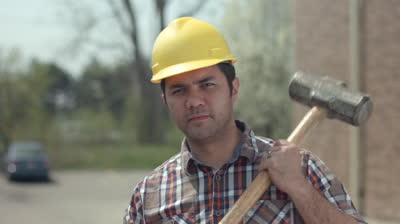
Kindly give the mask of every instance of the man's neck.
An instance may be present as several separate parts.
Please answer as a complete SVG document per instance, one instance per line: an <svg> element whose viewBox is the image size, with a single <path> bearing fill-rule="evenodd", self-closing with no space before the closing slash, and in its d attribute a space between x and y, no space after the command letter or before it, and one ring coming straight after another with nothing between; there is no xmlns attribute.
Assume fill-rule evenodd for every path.
<svg viewBox="0 0 400 224"><path fill-rule="evenodd" d="M205 165L217 169L221 168L225 163L231 159L236 148L240 141L242 133L236 126L235 121L227 130L227 132L220 135L213 139L209 139L205 141L198 141L187 139L191 152L195 158L201 161Z"/></svg>

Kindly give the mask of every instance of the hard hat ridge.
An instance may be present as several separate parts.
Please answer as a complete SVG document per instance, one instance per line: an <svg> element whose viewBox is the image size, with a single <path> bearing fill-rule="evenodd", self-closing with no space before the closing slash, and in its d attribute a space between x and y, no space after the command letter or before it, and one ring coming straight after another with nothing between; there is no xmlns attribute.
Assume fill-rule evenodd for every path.
<svg viewBox="0 0 400 224"><path fill-rule="evenodd" d="M217 64L221 62L228 61L234 63L236 60L234 56L230 51L228 45L223 37L214 26L203 21L190 17L181 17L171 22L159 35L154 43L152 59L152 66L153 76L151 80L154 83L159 83L162 79L197 69Z"/></svg>

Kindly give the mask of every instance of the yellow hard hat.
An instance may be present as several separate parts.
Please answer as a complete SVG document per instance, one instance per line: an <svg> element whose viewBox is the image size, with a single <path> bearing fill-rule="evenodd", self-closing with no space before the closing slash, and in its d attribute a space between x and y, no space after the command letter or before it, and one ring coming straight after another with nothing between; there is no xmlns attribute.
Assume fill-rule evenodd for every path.
<svg viewBox="0 0 400 224"><path fill-rule="evenodd" d="M236 62L235 56L231 53L225 40L215 27L203 21L189 17L182 17L171 22L158 36L154 44L152 56L152 70L153 74L151 82L158 83L163 79L189 71L217 64L221 62L228 61L232 63Z"/></svg>

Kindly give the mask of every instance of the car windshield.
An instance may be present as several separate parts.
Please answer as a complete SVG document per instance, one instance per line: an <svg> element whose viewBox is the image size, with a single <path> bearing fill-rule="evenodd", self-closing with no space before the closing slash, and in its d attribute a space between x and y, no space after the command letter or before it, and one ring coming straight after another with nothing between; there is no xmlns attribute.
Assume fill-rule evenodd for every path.
<svg viewBox="0 0 400 224"><path fill-rule="evenodd" d="M44 155L42 150L38 148L26 148L22 149L16 150L16 158L25 158L40 157Z"/></svg>
<svg viewBox="0 0 400 224"><path fill-rule="evenodd" d="M47 157L47 155L44 150L42 145L38 143L26 142L19 142L11 144L9 154L9 159L18 159L16 160L23 159L41 159Z"/></svg>

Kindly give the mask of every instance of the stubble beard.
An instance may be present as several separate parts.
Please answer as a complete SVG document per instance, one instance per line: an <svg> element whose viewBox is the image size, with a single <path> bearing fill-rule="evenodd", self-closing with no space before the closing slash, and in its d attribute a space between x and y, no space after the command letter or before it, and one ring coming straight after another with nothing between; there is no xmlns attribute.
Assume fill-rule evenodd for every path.
<svg viewBox="0 0 400 224"><path fill-rule="evenodd" d="M228 114L210 114L210 117L205 122L193 123L191 125L189 121L184 127L180 128L185 135L188 140L193 141L199 142L212 141L220 137L226 133L230 123L232 119L232 114L226 115ZM224 118L222 120L219 118Z"/></svg>

